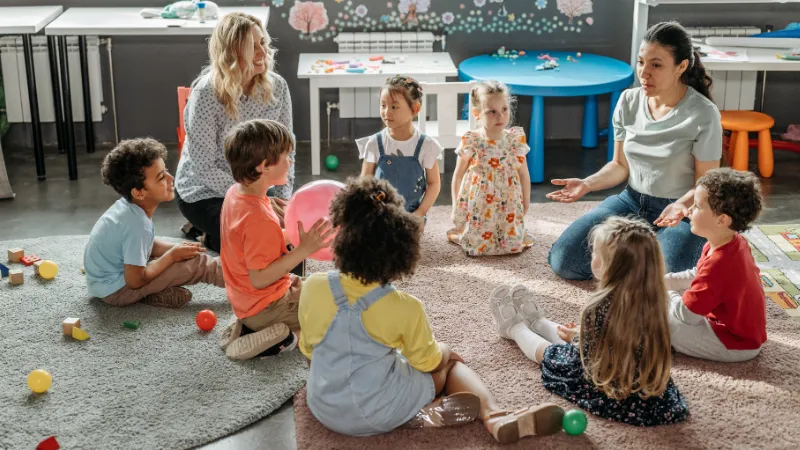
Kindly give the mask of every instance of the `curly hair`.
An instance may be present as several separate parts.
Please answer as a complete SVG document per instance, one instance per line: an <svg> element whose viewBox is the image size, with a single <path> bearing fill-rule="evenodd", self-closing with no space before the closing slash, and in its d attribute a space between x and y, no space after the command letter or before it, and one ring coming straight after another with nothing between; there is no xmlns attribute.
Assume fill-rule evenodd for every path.
<svg viewBox="0 0 800 450"><path fill-rule="evenodd" d="M264 119L253 119L239 124L232 129L224 139L224 152L226 160L230 166L234 180L245 185L251 184L259 179L262 174L255 169L265 161L268 167L277 164L281 155L291 152L293 145L292 134L285 126L275 121Z"/></svg>
<svg viewBox="0 0 800 450"><path fill-rule="evenodd" d="M167 157L167 151L163 144L151 138L140 138L121 141L114 149L105 156L101 168L101 174L105 185L109 185L119 194L130 202L132 198L131 189L144 189L145 170L160 158L166 161Z"/></svg>
<svg viewBox="0 0 800 450"><path fill-rule="evenodd" d="M420 257L420 243L422 232L422 221L405 211L403 199L389 182L371 177L365 178L348 178L346 187L336 195L330 206L332 225L340 229L333 243L336 267L343 273L350 275L364 284L377 283L383 285L413 274Z"/></svg>
<svg viewBox="0 0 800 450"><path fill-rule="evenodd" d="M396 75L393 77L387 78L385 84L381 89L381 93L386 90L394 97L395 94L400 95L405 100L409 107L413 110L414 103L421 103L423 98L423 93L421 85L414 79L412 77L400 75Z"/></svg>
<svg viewBox="0 0 800 450"><path fill-rule="evenodd" d="M711 209L716 215L726 214L732 219L730 227L733 231L740 232L748 230L753 222L757 219L763 207L763 200L760 183L756 176L750 172L737 171L729 168L720 168L709 170L696 182L697 186L702 186L708 191L708 202Z"/></svg>

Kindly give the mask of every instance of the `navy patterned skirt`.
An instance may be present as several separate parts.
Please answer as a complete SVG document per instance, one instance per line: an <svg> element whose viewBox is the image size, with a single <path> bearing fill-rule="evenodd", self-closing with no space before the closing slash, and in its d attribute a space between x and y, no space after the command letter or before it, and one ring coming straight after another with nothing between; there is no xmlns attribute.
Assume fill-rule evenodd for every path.
<svg viewBox="0 0 800 450"><path fill-rule="evenodd" d="M614 400L609 398L584 377L584 371L581 363L579 350L571 344L553 344L546 348L541 365L543 385L546 389L574 403L593 414L609 419L637 426L652 426L676 423L686 420L689 412L685 401L671 379L670 379L666 389L659 397L652 397L645 400L635 393L623 400Z"/></svg>

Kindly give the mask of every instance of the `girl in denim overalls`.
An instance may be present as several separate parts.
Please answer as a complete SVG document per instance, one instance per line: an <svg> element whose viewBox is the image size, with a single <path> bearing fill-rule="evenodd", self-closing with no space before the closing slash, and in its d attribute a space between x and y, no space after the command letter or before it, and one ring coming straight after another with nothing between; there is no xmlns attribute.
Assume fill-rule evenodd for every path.
<svg viewBox="0 0 800 450"><path fill-rule="evenodd" d="M363 163L361 176L370 176L388 180L404 199L406 211L424 218L440 193L440 177L438 161L442 148L436 140L419 132L412 122L421 109L422 89L417 81L410 77L398 75L387 80L380 93L380 115L385 127L379 133L356 140Z"/></svg>
<svg viewBox="0 0 800 450"><path fill-rule="evenodd" d="M306 279L300 299L299 318L301 328L300 349L311 361L307 389L307 404L314 416L327 428L346 435L359 436L385 433L399 427L437 427L465 424L479 417L498 443L513 442L524 436L551 434L560 431L563 409L551 404L523 408L514 412L503 410L480 379L449 346L435 340L421 301L396 289L391 282L413 274L419 258L423 223L405 211L399 194L387 181L367 177L350 181L331 203L331 219L338 232L333 244L337 271L313 274Z"/></svg>

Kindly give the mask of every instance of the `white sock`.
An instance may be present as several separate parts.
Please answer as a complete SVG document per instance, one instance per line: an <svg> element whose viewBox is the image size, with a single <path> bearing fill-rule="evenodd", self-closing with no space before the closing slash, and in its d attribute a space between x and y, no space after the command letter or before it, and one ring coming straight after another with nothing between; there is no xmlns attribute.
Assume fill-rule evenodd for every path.
<svg viewBox="0 0 800 450"><path fill-rule="evenodd" d="M559 337L557 330L558 324L543 317L541 317L531 324L531 329L536 333L554 344L565 344L566 342Z"/></svg>
<svg viewBox="0 0 800 450"><path fill-rule="evenodd" d="M537 350L541 347L546 347L550 345L550 342L530 330L525 323L518 323L509 329L509 334L515 342L516 342L527 358L538 363L541 361L536 358Z"/></svg>

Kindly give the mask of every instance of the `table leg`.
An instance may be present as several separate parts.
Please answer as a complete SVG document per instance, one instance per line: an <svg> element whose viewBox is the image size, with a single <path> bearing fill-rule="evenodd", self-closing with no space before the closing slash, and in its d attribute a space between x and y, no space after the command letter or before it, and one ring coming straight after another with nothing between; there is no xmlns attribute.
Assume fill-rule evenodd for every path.
<svg viewBox="0 0 800 450"><path fill-rule="evenodd" d="M597 100L597 95L589 95L585 97L583 122L582 129L582 139L581 144L583 148L593 148L597 147L598 139L598 123Z"/></svg>
<svg viewBox="0 0 800 450"><path fill-rule="evenodd" d="M71 92L70 85L67 55L66 36L58 36L58 50L60 63L61 77L61 83L63 99L64 115L65 127L64 127L67 150L69 176L70 180L75 180L78 178L77 169L77 161L75 144L74 127L72 112Z"/></svg>
<svg viewBox="0 0 800 450"><path fill-rule="evenodd" d="M314 79L310 79L310 90L309 94L310 100L310 116L311 140L312 162L312 175L320 175L321 171L320 162L321 143L320 142L320 112L319 87Z"/></svg>
<svg viewBox="0 0 800 450"><path fill-rule="evenodd" d="M88 67L88 60L86 40L86 36L79 36L79 51L83 93L83 98L85 121L86 146L88 154L95 152L93 123L92 116L90 87Z"/></svg>
<svg viewBox="0 0 800 450"><path fill-rule="evenodd" d="M34 68L34 62L31 38L29 34L22 35L24 55L26 66L26 76L28 87L28 91L32 128L35 161L37 176L37 180L46 180L46 175L42 140L41 127L38 104L38 99Z"/></svg>
<svg viewBox="0 0 800 450"><path fill-rule="evenodd" d="M608 140L607 157L607 161L611 161L614 155L615 137L614 139L615 131L614 133L615 128L613 124L613 118L617 104L618 103L622 93L622 91L615 91L611 93L610 104L610 111L608 129Z"/></svg>
<svg viewBox="0 0 800 450"><path fill-rule="evenodd" d="M51 84L53 92L55 115L56 130L59 153L65 153L66 149L66 143L64 125L62 113L61 90L59 80L57 42L55 36L48 36L48 53L50 65L51 79Z"/></svg>
<svg viewBox="0 0 800 450"><path fill-rule="evenodd" d="M532 183L540 183L544 181L544 97L540 96L534 96L531 119L529 143L532 148L527 156L527 162L531 180Z"/></svg>

